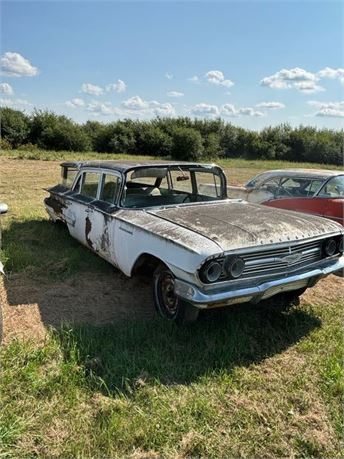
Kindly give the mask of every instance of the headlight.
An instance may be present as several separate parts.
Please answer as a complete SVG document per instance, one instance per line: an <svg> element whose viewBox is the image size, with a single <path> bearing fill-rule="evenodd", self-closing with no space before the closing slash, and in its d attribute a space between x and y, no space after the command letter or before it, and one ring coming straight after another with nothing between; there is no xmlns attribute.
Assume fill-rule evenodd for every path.
<svg viewBox="0 0 344 459"><path fill-rule="evenodd" d="M235 279L239 278L242 274L244 270L245 266L245 262L241 257L237 256L230 256L226 259L225 264L225 268L226 272L230 277Z"/></svg>
<svg viewBox="0 0 344 459"><path fill-rule="evenodd" d="M336 253L337 249L337 244L335 240L333 239L327 239L324 243L324 251L326 256L332 256Z"/></svg>
<svg viewBox="0 0 344 459"><path fill-rule="evenodd" d="M201 280L207 283L210 283L215 282L220 278L222 271L222 266L219 262L215 261L209 261L211 262L207 263L201 271Z"/></svg>

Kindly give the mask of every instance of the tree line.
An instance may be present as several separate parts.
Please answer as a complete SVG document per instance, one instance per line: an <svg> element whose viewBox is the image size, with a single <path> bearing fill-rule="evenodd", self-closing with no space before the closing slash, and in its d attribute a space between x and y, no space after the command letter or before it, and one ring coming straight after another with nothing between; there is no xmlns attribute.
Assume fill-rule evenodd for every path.
<svg viewBox="0 0 344 459"><path fill-rule="evenodd" d="M128 119L105 123L90 121L80 125L67 117L48 111L36 110L30 115L6 107L0 109L1 135L1 149L27 149L37 148L49 150L88 151L164 156L179 160L200 160L218 157L256 159L273 159L300 162L312 162L339 165L343 165L344 137L344 130L319 129L308 126L291 127L288 123L273 127L267 127L258 132L235 126L222 120L192 119L187 117L171 118L156 118L149 121L144 121Z"/></svg>

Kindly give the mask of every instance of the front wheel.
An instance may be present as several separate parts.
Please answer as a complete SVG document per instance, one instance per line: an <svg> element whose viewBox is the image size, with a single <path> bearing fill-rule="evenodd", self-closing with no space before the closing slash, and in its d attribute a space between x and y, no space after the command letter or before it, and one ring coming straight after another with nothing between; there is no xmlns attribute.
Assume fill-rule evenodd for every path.
<svg viewBox="0 0 344 459"><path fill-rule="evenodd" d="M153 275L153 294L155 307L160 316L164 318L175 322L180 325L182 325L193 322L197 319L199 313L199 309L175 296L174 287L175 277L171 271L164 265L160 264L155 271Z"/></svg>

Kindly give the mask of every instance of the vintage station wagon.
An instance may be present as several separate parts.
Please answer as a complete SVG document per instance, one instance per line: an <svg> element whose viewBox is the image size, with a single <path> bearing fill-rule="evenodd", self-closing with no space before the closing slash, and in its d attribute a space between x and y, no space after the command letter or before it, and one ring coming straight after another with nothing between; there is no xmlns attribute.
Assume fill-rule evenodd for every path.
<svg viewBox="0 0 344 459"><path fill-rule="evenodd" d="M154 301L157 310L163 317L181 323L195 320L200 309L246 302L257 302L278 294L299 296L307 287L312 286L321 278L344 267L343 244L343 227L332 221L318 217L266 207L236 199L228 199L226 178L221 168L212 164L167 162L92 161L62 163L62 182L47 190L50 195L45 200L46 210L53 221L60 220L66 224L71 235L130 277L137 272L152 273Z"/></svg>

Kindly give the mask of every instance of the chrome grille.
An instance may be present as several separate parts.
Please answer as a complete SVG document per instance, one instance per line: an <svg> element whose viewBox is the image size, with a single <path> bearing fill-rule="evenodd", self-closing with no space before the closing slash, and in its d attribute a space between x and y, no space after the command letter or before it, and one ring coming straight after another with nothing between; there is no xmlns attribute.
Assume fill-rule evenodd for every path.
<svg viewBox="0 0 344 459"><path fill-rule="evenodd" d="M286 247L239 255L245 260L245 268L240 279L268 275L276 275L281 274L301 268L321 259L321 241L313 241L313 242L294 244ZM226 278L226 274L223 272L221 279Z"/></svg>

